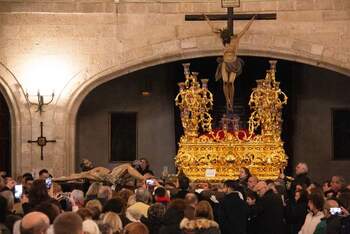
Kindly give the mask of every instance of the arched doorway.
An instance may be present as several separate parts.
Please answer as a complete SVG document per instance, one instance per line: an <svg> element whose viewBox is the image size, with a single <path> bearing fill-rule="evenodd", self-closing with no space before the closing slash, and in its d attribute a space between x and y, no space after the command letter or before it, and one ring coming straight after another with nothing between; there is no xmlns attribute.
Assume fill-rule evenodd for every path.
<svg viewBox="0 0 350 234"><path fill-rule="evenodd" d="M11 121L9 109L8 105L2 93L0 91L0 171L4 171L8 174L6 175L11 175L11 125Z"/></svg>
<svg viewBox="0 0 350 234"><path fill-rule="evenodd" d="M284 123L284 139L287 153L290 157L289 172L291 173L294 164L298 161L305 161L311 164L312 170L319 166L326 168L329 163L340 165L337 161L332 160L331 154L332 142L331 108L336 107L348 107L349 97L337 92L350 84L350 80L347 76L321 68L301 63L284 60L279 60L277 67L277 78L281 83L282 88L289 97L289 105L285 108ZM138 92L139 98L135 98L135 103L141 104L147 104L147 99L152 97L141 97L140 88L129 88L134 82L138 87L141 83L136 80L151 76L153 80L163 76L167 78L168 95L162 97L168 100L167 105L172 106L174 115L172 118L175 123L174 133L170 133L175 140L171 143L174 150L180 134L175 132L182 127L174 105L173 99L177 91L177 83L183 79L183 72L181 63L192 62L191 69L200 73L199 78L210 78L209 87L214 94L214 98L219 99L219 103L224 101L221 91L221 84L213 80L217 63L215 62L216 57L207 57L203 58L188 59L155 66L136 71L127 75L121 76L107 82L91 91L82 104L79 112L94 108L104 101L113 99L112 103L121 100L125 111L128 107L129 102L125 95L121 95L122 90L113 88L112 82L117 87L119 82L125 93ZM246 62L243 74L237 79L236 84L237 101L241 108L245 108L246 115L250 113L247 105L250 91L255 84L255 80L263 78L265 74L265 70L269 68L268 58L247 56L243 58ZM86 120L86 127L81 128L79 122L83 118L94 115L86 112L82 115L78 114L77 121L77 134L91 124ZM157 163L158 171L162 170L163 164L159 164L160 155L150 161ZM165 162L169 162L173 165L173 155L167 154ZM108 139L108 130L101 134L106 138L105 143ZM164 129L162 125L155 125L159 132ZM108 113L112 108L103 107L104 111ZM108 99L97 97L99 95L107 95ZM221 115L218 108L213 114ZM316 177L320 178L324 175L314 173ZM85 147L81 145L77 153ZM161 118L160 115L149 119ZM106 116L101 121L108 121ZM155 92L157 86L153 86ZM96 135L96 131L91 131ZM150 156L142 154L141 156Z"/></svg>

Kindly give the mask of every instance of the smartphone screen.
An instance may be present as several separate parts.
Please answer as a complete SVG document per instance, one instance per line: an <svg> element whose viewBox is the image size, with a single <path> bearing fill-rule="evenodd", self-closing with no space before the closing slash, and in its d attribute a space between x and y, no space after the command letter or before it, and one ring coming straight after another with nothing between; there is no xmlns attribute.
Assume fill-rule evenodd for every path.
<svg viewBox="0 0 350 234"><path fill-rule="evenodd" d="M337 215L341 214L342 210L341 212L341 208L333 207L335 208L330 208L330 211L331 215Z"/></svg>
<svg viewBox="0 0 350 234"><path fill-rule="evenodd" d="M15 197L16 199L20 199L22 195L23 191L23 185L15 185Z"/></svg>
<svg viewBox="0 0 350 234"><path fill-rule="evenodd" d="M153 185L156 183L151 179L147 179L146 182L147 185Z"/></svg>
<svg viewBox="0 0 350 234"><path fill-rule="evenodd" d="M52 184L52 180L50 176L49 178L48 178L45 180L46 186L49 190L50 189Z"/></svg>

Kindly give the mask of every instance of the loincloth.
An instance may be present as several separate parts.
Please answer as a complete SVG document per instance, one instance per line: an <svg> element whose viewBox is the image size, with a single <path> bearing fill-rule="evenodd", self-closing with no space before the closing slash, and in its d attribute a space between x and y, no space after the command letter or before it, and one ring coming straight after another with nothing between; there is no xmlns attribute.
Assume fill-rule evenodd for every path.
<svg viewBox="0 0 350 234"><path fill-rule="evenodd" d="M220 58L217 58L218 65L215 76L216 80L218 80L222 78L221 70L222 68L222 64L225 63L225 68L226 72L231 73L236 73L238 77L242 73L242 69L244 64L244 62L242 59L238 58L234 61L232 62L224 62L222 57L218 57Z"/></svg>

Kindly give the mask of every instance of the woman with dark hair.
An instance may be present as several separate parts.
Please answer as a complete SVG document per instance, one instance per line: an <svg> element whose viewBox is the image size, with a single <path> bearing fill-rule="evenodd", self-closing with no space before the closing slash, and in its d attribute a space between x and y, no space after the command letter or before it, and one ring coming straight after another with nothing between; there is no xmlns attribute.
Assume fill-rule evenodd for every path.
<svg viewBox="0 0 350 234"><path fill-rule="evenodd" d="M165 205L164 205L160 203L156 203L152 205L151 205L148 210L147 213L148 217L147 218L143 216L140 221L147 226L150 232L150 234L159 234L160 227L162 226L163 220L164 214L165 216L166 209Z"/></svg>
<svg viewBox="0 0 350 234"><path fill-rule="evenodd" d="M180 224L180 228L182 229L183 233L188 234L196 233L199 234L220 234L219 224L214 221L214 220L212 207L208 201L203 200L198 203L195 208L195 215L194 219L190 220L191 219L185 218L183 219Z"/></svg>
<svg viewBox="0 0 350 234"><path fill-rule="evenodd" d="M184 200L182 199L174 199L169 203L167 211L165 213L163 221L163 225L161 227L159 231L159 234L177 234L181 233L180 227L180 223L181 221L184 217L184 212L186 208L186 204Z"/></svg>
<svg viewBox="0 0 350 234"><path fill-rule="evenodd" d="M305 221L300 231L299 230L299 234L313 234L315 230L317 225L321 222L321 220L324 216L323 209L325 201L325 200L321 193L317 192L312 192L309 196L308 206L310 211L307 215L305 219Z"/></svg>
<svg viewBox="0 0 350 234"><path fill-rule="evenodd" d="M239 185L245 187L243 188L247 188L248 181L249 177L251 177L252 176L248 168L244 167L242 167L241 169L240 167L239 173L239 177L237 183L238 181Z"/></svg>
<svg viewBox="0 0 350 234"><path fill-rule="evenodd" d="M29 189L28 199L24 198L25 199L21 199L23 211L25 215L26 214L32 211L38 205L43 202L51 201L51 197L49 196L45 181L40 179L34 181L32 185L30 191Z"/></svg>
<svg viewBox="0 0 350 234"><path fill-rule="evenodd" d="M287 205L286 210L286 220L289 226L291 231L289 232L292 234L297 234L303 225L306 216L308 212L307 213L308 201L308 194L306 190L296 190L294 199L290 200Z"/></svg>

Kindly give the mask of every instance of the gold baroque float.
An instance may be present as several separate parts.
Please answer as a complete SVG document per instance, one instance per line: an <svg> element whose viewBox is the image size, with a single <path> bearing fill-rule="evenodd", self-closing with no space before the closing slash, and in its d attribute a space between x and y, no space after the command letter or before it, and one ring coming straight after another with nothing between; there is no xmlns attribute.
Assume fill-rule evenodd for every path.
<svg viewBox="0 0 350 234"><path fill-rule="evenodd" d="M175 159L177 167L181 170L193 181L220 181L230 179L237 179L240 167L246 167L255 175L260 179L276 179L287 164L287 157L284 150L281 138L282 114L282 108L287 102L287 97L281 90L275 76L276 72L276 60L270 61L270 68L266 73L265 79L257 80L257 87L253 89L250 98L249 105L252 112L248 122L249 126L248 130L227 131L227 127L231 120L224 117L222 122L223 128L217 131L213 131L211 126L212 118L209 112L213 105L213 96L207 87L208 80L202 80L199 82L197 77L198 73L190 72L189 68L189 64L184 64L185 82L178 84L180 89L175 101L181 112L181 119L184 130L184 135L180 138L178 154Z"/></svg>

